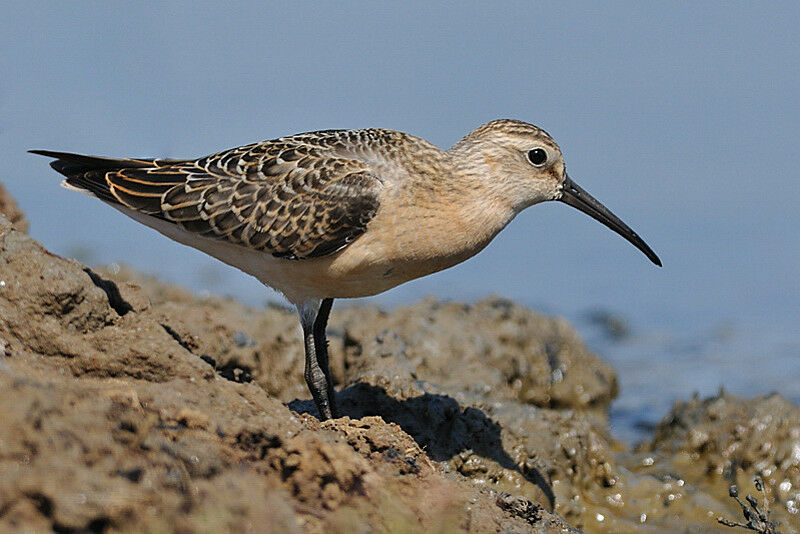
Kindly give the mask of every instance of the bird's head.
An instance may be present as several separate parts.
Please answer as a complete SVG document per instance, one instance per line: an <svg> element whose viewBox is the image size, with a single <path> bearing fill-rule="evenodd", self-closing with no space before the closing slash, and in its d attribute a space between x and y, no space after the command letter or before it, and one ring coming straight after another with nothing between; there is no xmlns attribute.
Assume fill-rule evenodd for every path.
<svg viewBox="0 0 800 534"><path fill-rule="evenodd" d="M626 239L641 251L655 264L661 266L661 261L649 246L629 227L598 201L572 181L568 175L560 148L547 132L536 126L518 120L500 119L480 126L455 145L450 151L468 170L481 174L489 190L502 199L516 212L539 202L558 200L576 208L602 223Z"/></svg>

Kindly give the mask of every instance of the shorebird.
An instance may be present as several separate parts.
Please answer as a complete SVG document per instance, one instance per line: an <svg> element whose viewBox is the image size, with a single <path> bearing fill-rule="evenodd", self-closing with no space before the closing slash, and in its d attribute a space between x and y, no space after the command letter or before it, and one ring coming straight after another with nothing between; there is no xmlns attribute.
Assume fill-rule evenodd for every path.
<svg viewBox="0 0 800 534"><path fill-rule="evenodd" d="M115 159L41 150L30 152L54 158L50 166L65 176L64 187L92 195L136 220L185 245L195 247L251 275L280 292L297 308L305 342L305 378L322 420L337 417L333 384L329 368L325 329L334 299L374 295L413 279L451 267L479 253L520 211L539 202L557 200L579 209L623 236L660 267L659 258L635 232L568 177L560 148L546 131L525 122L505 119L483 124L446 151L410 134L385 129L329 130L298 134L239 147L197 159Z"/></svg>

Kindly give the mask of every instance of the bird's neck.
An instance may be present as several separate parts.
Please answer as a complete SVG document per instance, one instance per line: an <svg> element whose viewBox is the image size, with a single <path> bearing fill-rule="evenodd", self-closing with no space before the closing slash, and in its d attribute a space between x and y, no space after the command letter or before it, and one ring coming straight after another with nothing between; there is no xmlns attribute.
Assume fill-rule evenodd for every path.
<svg viewBox="0 0 800 534"><path fill-rule="evenodd" d="M414 221L415 235L436 236L423 243L407 244L417 255L436 258L437 270L457 264L480 252L514 217L518 211L480 174L484 170L472 165L465 168L453 159L449 152L433 147L428 157L423 160L416 159L405 164L408 176L399 190L404 215ZM398 230L405 225L398 221Z"/></svg>
<svg viewBox="0 0 800 534"><path fill-rule="evenodd" d="M372 148L369 164L392 184L388 189L395 200L387 203L393 207L388 215L396 232L395 242L414 258L435 257L442 261L442 268L461 262L482 250L514 217L525 206L516 206L511 195L494 181L487 178L496 171L480 153L463 144L459 144L448 150L443 150L421 138L399 132L387 132ZM437 236L421 244L418 236ZM391 143L383 142L383 138L392 139Z"/></svg>

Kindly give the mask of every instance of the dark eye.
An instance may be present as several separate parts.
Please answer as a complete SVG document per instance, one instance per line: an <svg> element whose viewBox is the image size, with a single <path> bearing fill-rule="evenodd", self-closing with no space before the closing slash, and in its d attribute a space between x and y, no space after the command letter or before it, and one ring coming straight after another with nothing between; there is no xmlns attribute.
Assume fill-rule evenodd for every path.
<svg viewBox="0 0 800 534"><path fill-rule="evenodd" d="M544 164L547 160L547 153L544 149L540 148L536 148L531 150L526 154L531 163L536 166L540 166Z"/></svg>

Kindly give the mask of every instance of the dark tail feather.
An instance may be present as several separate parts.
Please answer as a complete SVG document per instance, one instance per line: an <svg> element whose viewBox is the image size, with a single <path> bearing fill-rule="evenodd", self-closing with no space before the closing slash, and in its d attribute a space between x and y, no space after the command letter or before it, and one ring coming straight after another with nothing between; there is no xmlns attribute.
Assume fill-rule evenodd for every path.
<svg viewBox="0 0 800 534"><path fill-rule="evenodd" d="M153 161L126 159L118 159L44 150L29 150L30 153L55 158L55 161L51 162L51 167L68 178L72 178L75 174L84 173L90 171L106 171L124 168L139 168L152 166Z"/></svg>
<svg viewBox="0 0 800 534"><path fill-rule="evenodd" d="M67 188L89 194L112 204L121 204L132 209L155 215L161 212L160 196L172 187L185 183L187 173L168 169L170 165L184 164L190 160L117 159L45 150L29 150L35 154L55 158L50 164L53 169L67 177L62 183Z"/></svg>
<svg viewBox="0 0 800 534"><path fill-rule="evenodd" d="M119 201L112 193L106 178L107 172L122 169L151 167L154 160L117 159L45 150L28 150L31 153L56 159L49 164L53 169L66 177L62 183L65 187L78 190L95 196L105 201L113 203L119 203Z"/></svg>
<svg viewBox="0 0 800 534"><path fill-rule="evenodd" d="M56 159L49 164L53 169L66 177L62 183L65 187L94 195L102 200L113 203L119 202L112 193L105 178L107 172L123 168L138 167L144 167L148 164L143 161L115 159L44 150L30 150L31 153Z"/></svg>

